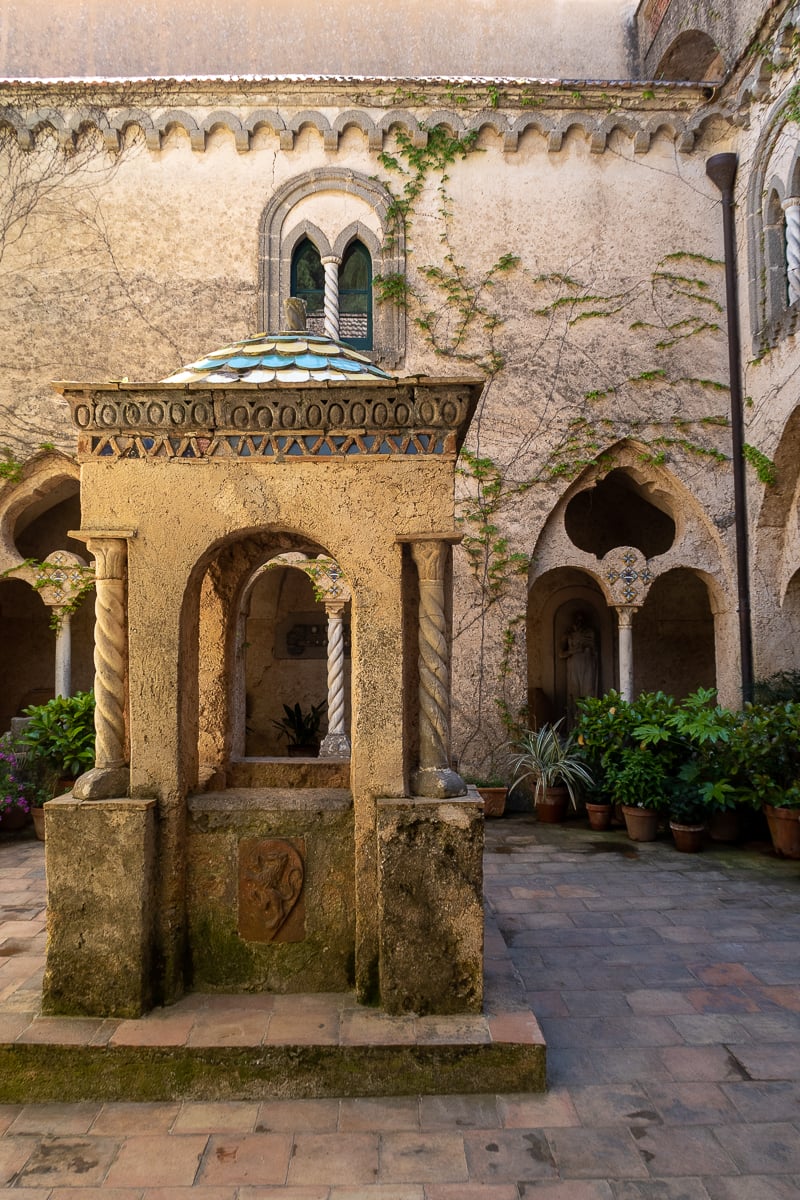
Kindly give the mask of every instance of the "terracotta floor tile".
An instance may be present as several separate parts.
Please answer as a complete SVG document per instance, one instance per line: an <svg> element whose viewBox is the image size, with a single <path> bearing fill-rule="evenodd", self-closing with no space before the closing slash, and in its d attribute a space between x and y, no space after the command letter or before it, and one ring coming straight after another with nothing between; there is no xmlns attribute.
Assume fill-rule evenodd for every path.
<svg viewBox="0 0 800 1200"><path fill-rule="evenodd" d="M204 1132L209 1133L226 1132L251 1133L254 1129L259 1109L258 1102L247 1103L241 1102L193 1102L184 1104L174 1122L173 1133L183 1133Z"/></svg>
<svg viewBox="0 0 800 1200"><path fill-rule="evenodd" d="M339 1128L340 1133L355 1131L371 1131L379 1133L389 1130L420 1130L420 1100L416 1097L396 1097L394 1098L358 1098L342 1099L340 1103Z"/></svg>
<svg viewBox="0 0 800 1200"><path fill-rule="evenodd" d="M800 1134L796 1125L785 1122L754 1124L749 1122L745 1124L733 1124L715 1128L714 1134L741 1172L759 1175L784 1174L791 1172L800 1172Z"/></svg>
<svg viewBox="0 0 800 1200"><path fill-rule="evenodd" d="M109 1167L117 1152L119 1145L116 1139L97 1137L47 1137L43 1139L36 1139L36 1144L24 1168L19 1173L16 1186L26 1189L30 1186L99 1186L103 1183Z"/></svg>
<svg viewBox="0 0 800 1200"><path fill-rule="evenodd" d="M393 1045L414 1044L416 1037L416 1026L414 1017L396 1017L385 1014L359 1011L346 1011L341 1018L340 1039L341 1045L359 1045L368 1044Z"/></svg>
<svg viewBox="0 0 800 1200"><path fill-rule="evenodd" d="M413 1182L418 1183L467 1181L468 1173L463 1137L459 1134L447 1132L434 1133L387 1133L381 1137L380 1166L380 1182Z"/></svg>
<svg viewBox="0 0 800 1200"><path fill-rule="evenodd" d="M275 1100L262 1102L259 1108L255 1126L255 1132L335 1132L338 1126L339 1114L339 1101L335 1099L302 1099L300 1100Z"/></svg>
<svg viewBox="0 0 800 1200"><path fill-rule="evenodd" d="M759 982L750 970L740 963L716 963L708 965L696 966L691 967L693 972L700 981L708 985L738 985Z"/></svg>
<svg viewBox="0 0 800 1200"><path fill-rule="evenodd" d="M22 1043L88 1046L103 1024L103 1020L98 1018L62 1017L36 1017L17 1038L17 1042Z"/></svg>
<svg viewBox="0 0 800 1200"><path fill-rule="evenodd" d="M127 1137L122 1144L118 1155L108 1173L106 1180L107 1186L133 1186L154 1188L166 1186L187 1187L193 1185L208 1139L205 1135L135 1135Z"/></svg>
<svg viewBox="0 0 800 1200"><path fill-rule="evenodd" d="M54 1189L50 1194L49 1200L141 1200L142 1192L141 1188L106 1188L60 1187ZM24 1192L16 1193L27 1200L28 1192L27 1187Z"/></svg>
<svg viewBox="0 0 800 1200"><path fill-rule="evenodd" d="M243 1012L235 1013L198 1014L186 1040L186 1045L199 1047L220 1046L256 1046L261 1044L273 1019L268 1012Z"/></svg>
<svg viewBox="0 0 800 1200"><path fill-rule="evenodd" d="M241 1135L216 1134L210 1138L197 1181L204 1186L214 1185L239 1186L245 1184L285 1184L292 1146L292 1137L288 1134L253 1133Z"/></svg>
<svg viewBox="0 0 800 1200"><path fill-rule="evenodd" d="M24 1134L53 1135L87 1134L101 1109L98 1103L44 1103L26 1105L19 1112L9 1131L13 1135Z"/></svg>
<svg viewBox="0 0 800 1200"><path fill-rule="evenodd" d="M377 1181L379 1161L379 1135L368 1133L352 1133L344 1137L334 1134L311 1134L301 1133L296 1135L289 1168L288 1183L292 1185L326 1183L330 1185L341 1184L349 1185L373 1183Z"/></svg>
<svg viewBox="0 0 800 1200"><path fill-rule="evenodd" d="M139 1103L117 1102L103 1105L91 1127L92 1134L104 1134L141 1135L154 1133L161 1134L168 1134L181 1107L180 1103Z"/></svg>
<svg viewBox="0 0 800 1200"><path fill-rule="evenodd" d="M121 1020L116 1029L108 1040L108 1045L147 1046L176 1046L185 1044L194 1023L194 1015L187 1014L168 1019L156 1021L145 1018L133 1020Z"/></svg>
<svg viewBox="0 0 800 1200"><path fill-rule="evenodd" d="M299 1012L294 1015L285 1015L278 1013L272 1016L266 1033L265 1044L274 1045L287 1044L324 1045L337 1045L339 1040L339 1017L311 1012L305 1013Z"/></svg>
<svg viewBox="0 0 800 1200"><path fill-rule="evenodd" d="M555 1178L556 1170L549 1142L543 1133L537 1130L521 1133L515 1130L510 1131L488 1132L467 1131L464 1135L464 1144L470 1182L489 1183L506 1182L512 1180L518 1182L530 1182Z"/></svg>
<svg viewBox="0 0 800 1200"><path fill-rule="evenodd" d="M162 1187L145 1189L142 1194L142 1200L236 1200L237 1191L236 1187L214 1187L192 1186L191 1189L178 1187ZM106 1200L106 1189L97 1200ZM64 1199L69 1200L69 1196Z"/></svg>
<svg viewBox="0 0 800 1200"><path fill-rule="evenodd" d="M37 1139L32 1137L19 1137L5 1136L0 1141L0 1188L12 1183L16 1178L17 1174L24 1166L32 1154L36 1151L38 1144Z"/></svg>
<svg viewBox="0 0 800 1200"><path fill-rule="evenodd" d="M551 1088L548 1092L536 1095L520 1094L501 1095L497 1097L498 1114L503 1128L512 1129L570 1127L580 1123L570 1091L565 1088Z"/></svg>

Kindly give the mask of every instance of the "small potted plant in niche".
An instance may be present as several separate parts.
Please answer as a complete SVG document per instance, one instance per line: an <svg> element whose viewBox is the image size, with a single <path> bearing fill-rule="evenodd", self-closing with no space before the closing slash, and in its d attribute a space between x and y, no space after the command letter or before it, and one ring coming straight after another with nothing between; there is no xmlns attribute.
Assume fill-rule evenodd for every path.
<svg viewBox="0 0 800 1200"><path fill-rule="evenodd" d="M316 757L319 751L319 735L322 717L326 707L326 700L312 706L308 711L303 710L300 704L296 703L292 706L284 704L284 717L279 720L273 720L273 724L287 740L287 752L289 757Z"/></svg>
<svg viewBox="0 0 800 1200"><path fill-rule="evenodd" d="M579 788L592 786L592 775L576 743L574 733L560 737L561 720L554 724L544 724L534 731L528 730L511 747L516 753L512 756L511 763L516 782L532 781L533 787L533 801L537 819L546 823L557 823L564 820L570 802L576 808Z"/></svg>
<svg viewBox="0 0 800 1200"><path fill-rule="evenodd" d="M21 745L27 750L26 770L30 771L40 792L44 789L46 778L50 780L49 798L70 790L75 779L94 765L95 757L94 694L90 691L77 693L71 697L56 697L42 705L31 706L23 711L28 720L20 739Z"/></svg>
<svg viewBox="0 0 800 1200"><path fill-rule="evenodd" d="M483 776L463 774L464 782L473 784L476 788L484 803L484 817L489 818L498 818L504 815L508 789L506 783L499 775Z"/></svg>

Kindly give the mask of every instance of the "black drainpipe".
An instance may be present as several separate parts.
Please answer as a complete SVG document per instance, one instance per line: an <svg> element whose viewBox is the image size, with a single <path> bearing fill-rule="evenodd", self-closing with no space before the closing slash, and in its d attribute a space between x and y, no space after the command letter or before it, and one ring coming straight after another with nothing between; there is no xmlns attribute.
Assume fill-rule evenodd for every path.
<svg viewBox="0 0 800 1200"><path fill-rule="evenodd" d="M739 158L735 153L721 153L708 158L705 172L722 193L728 338L735 532L736 544L738 607L743 702L751 701L753 697L753 664L751 610L750 606L745 467L743 452L744 436L740 337L733 187Z"/></svg>

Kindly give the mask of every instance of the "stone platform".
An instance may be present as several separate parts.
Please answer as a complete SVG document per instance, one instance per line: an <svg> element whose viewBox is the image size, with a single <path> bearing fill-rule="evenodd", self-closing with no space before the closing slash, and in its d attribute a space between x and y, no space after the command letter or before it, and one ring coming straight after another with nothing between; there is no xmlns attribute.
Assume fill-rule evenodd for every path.
<svg viewBox="0 0 800 1200"><path fill-rule="evenodd" d="M490 917L486 932L485 1001L482 1014L452 1017L393 1016L359 1005L352 994L191 994L173 1006L135 1020L41 1016L41 988L45 942L44 850L32 837L4 835L0 845L0 1102L99 1100L199 1100L369 1096L538 1091L545 1087L545 1044L504 941Z"/></svg>

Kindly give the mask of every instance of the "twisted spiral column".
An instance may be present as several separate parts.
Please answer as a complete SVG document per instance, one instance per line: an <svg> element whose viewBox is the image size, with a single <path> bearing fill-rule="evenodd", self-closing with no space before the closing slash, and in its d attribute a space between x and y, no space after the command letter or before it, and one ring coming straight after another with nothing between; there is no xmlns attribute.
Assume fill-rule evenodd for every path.
<svg viewBox="0 0 800 1200"><path fill-rule="evenodd" d="M96 561L95 646L94 655L95 677L95 700L96 768L117 768L125 765L125 701L126 625L124 582L127 547L125 540L117 538L93 538L88 539L87 544Z"/></svg>
<svg viewBox="0 0 800 1200"><path fill-rule="evenodd" d="M411 548L419 579L419 767L414 780L418 794L444 797L463 794L465 788L462 780L449 766L450 742L450 671L445 604L445 572L448 550L447 542L435 539L412 541Z"/></svg>
<svg viewBox="0 0 800 1200"><path fill-rule="evenodd" d="M800 299L800 196L794 196L786 199L782 205L785 215L786 231L786 261L789 303L793 304Z"/></svg>
<svg viewBox="0 0 800 1200"><path fill-rule="evenodd" d="M350 743L345 731L345 697L344 618L345 601L326 601L327 625L327 689L328 731L320 747L320 757L345 757L350 755Z"/></svg>
<svg viewBox="0 0 800 1200"><path fill-rule="evenodd" d="M324 331L325 335L335 340L339 340L339 267L342 260L335 256L325 256L320 259L324 269Z"/></svg>

